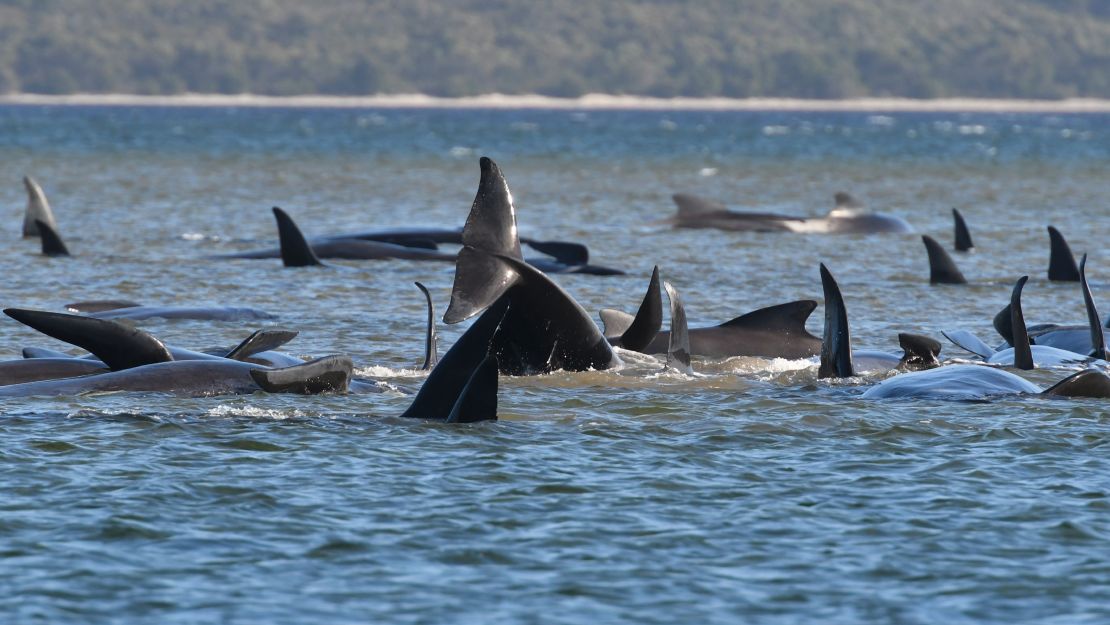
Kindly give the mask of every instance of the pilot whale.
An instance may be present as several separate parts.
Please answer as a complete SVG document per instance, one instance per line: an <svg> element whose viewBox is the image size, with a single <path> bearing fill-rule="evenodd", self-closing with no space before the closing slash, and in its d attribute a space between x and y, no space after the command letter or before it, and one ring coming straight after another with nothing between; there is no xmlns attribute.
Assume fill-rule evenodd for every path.
<svg viewBox="0 0 1110 625"><path fill-rule="evenodd" d="M39 184L29 176L24 176L23 181L28 197L22 229L23 237L36 237L40 235L39 227L36 222L42 222L56 232L57 226L52 210L44 192Z"/></svg>
<svg viewBox="0 0 1110 625"><path fill-rule="evenodd" d="M910 225L904 220L898 217L866 211L849 193L839 192L834 195L835 207L823 218L811 218L769 213L731 211L722 204L687 194L676 194L672 197L678 208L676 215L667 221L677 228L715 228L720 230L811 233L905 233L912 232Z"/></svg>

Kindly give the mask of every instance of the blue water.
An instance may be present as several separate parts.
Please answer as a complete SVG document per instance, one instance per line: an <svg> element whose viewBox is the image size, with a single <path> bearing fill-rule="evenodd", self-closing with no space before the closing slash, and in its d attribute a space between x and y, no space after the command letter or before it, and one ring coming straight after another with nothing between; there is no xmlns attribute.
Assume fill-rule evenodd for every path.
<svg viewBox="0 0 1110 625"><path fill-rule="evenodd" d="M1012 397L986 402L864 401L859 396L877 377L818 382L814 363L741 358L693 364L700 378L661 372L662 362L627 354L621 370L501 379L500 422L456 427L397 420L421 382L423 303L412 281L428 283L442 314L454 271L441 264L336 261L332 270L284 270L277 261L213 261L205 256L273 244L272 204L288 209L309 235L386 226L461 226L477 186L479 154L498 160L513 190L523 234L586 242L596 263L628 269L629 277L557 276L587 310L636 307L654 263L683 295L692 326L715 324L767 304L821 296L817 265L825 261L841 282L858 347L897 351L896 333L965 328L995 343L990 322L1020 275L1031 275L1024 302L1029 323L1084 321L1078 286L1046 282L1048 223L1060 227L1077 253L1087 252L1096 302L1110 302L1110 115L884 114L1 107L0 112L0 202L8 243L0 252L6 306L59 310L71 300L124 297L151 304L222 304L262 307L302 334L288 348L302 357L344 352L390 389L381 395L208 397L126 394L4 400L0 424L0 623L433 623L1110 623L1110 434L1108 403ZM737 208L822 216L839 189L913 224L916 235L836 236L677 231L657 222L673 214L672 192L696 193ZM19 236L25 173L43 184L74 258L46 259ZM956 259L971 285L931 288L920 233L950 244L952 206L966 214L978 250ZM255 328L248 323L149 320L141 326L171 343L197 348L235 343ZM10 321L0 324L0 358L18 358L22 346L66 347ZM1042 370L1023 375L1044 387L1071 371ZM447 346L461 330L440 326ZM946 343L945 358L970 357ZM820 308L808 325L820 335Z"/></svg>

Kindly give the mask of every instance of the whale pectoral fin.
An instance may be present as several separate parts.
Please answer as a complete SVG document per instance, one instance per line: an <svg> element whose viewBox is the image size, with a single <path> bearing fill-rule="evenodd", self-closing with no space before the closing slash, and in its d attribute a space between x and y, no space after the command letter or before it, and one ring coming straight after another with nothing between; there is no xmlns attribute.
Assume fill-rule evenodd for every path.
<svg viewBox="0 0 1110 625"><path fill-rule="evenodd" d="M66 310L73 313L94 313L120 309L137 307L142 305L136 302L125 300L93 300L70 303L65 305Z"/></svg>
<svg viewBox="0 0 1110 625"><path fill-rule="evenodd" d="M1087 369L1071 375L1058 382L1041 393L1046 396L1097 398L1110 398L1110 376L1096 369Z"/></svg>
<svg viewBox="0 0 1110 625"><path fill-rule="evenodd" d="M42 246L42 254L46 256L70 256L69 252L57 231L49 224L42 220L35 220Z"/></svg>
<svg viewBox="0 0 1110 625"><path fill-rule="evenodd" d="M471 423L489 420L497 420L498 388L498 363L496 357L492 355L487 355L470 376L458 397L445 421L449 423Z"/></svg>
<svg viewBox="0 0 1110 625"><path fill-rule="evenodd" d="M1090 329L1092 349L1089 355L1102 360L1106 360L1107 356L1104 333L1097 309L1095 306L1085 271L1087 255L1084 254L1079 267L1084 301Z"/></svg>
<svg viewBox="0 0 1110 625"><path fill-rule="evenodd" d="M21 352L24 359L55 358L75 358L72 355L62 352L46 348L32 347L24 347Z"/></svg>
<svg viewBox="0 0 1110 625"><path fill-rule="evenodd" d="M585 265L589 263L589 252L586 246L579 243L559 241L539 241L528 239L525 244L537 251L552 257L558 262L565 265Z"/></svg>
<svg viewBox="0 0 1110 625"><path fill-rule="evenodd" d="M954 224L954 250L964 252L972 250L974 246L968 227L962 215L959 210L954 207L952 209Z"/></svg>
<svg viewBox="0 0 1110 625"><path fill-rule="evenodd" d="M3 311L10 317L49 336L82 348L96 356L113 371L174 360L168 350L160 340L141 330L115 321L61 313L9 308Z"/></svg>
<svg viewBox="0 0 1110 625"><path fill-rule="evenodd" d="M898 337L899 343L903 350L904 354L897 368L904 370L918 370L934 368L940 366L939 357L942 347L940 342L926 336L907 333L900 333Z"/></svg>
<svg viewBox="0 0 1110 625"><path fill-rule="evenodd" d="M643 351L657 335L662 325L662 303L659 270L657 265L653 270L647 291L632 322L620 335L620 344L623 348L635 351Z"/></svg>
<svg viewBox="0 0 1110 625"><path fill-rule="evenodd" d="M1047 278L1051 281L1080 281L1080 273L1073 254L1067 242L1061 233L1051 225L1047 227L1050 238L1050 258Z"/></svg>
<svg viewBox="0 0 1110 625"><path fill-rule="evenodd" d="M285 267L319 266L323 264L317 256L294 221L285 211L278 207L273 207L272 210L277 222L282 261Z"/></svg>
<svg viewBox="0 0 1110 625"><path fill-rule="evenodd" d="M298 335L297 331L278 329L261 329L253 333L238 345L227 353L224 357L229 359L243 361L258 353L274 349L286 344Z"/></svg>
<svg viewBox="0 0 1110 625"><path fill-rule="evenodd" d="M667 292L670 305L671 322L667 354L667 366L687 374L692 373L691 362L691 349L686 314L677 290L668 282L664 281L663 285Z"/></svg>
<svg viewBox="0 0 1110 625"><path fill-rule="evenodd" d="M429 290L419 280L415 284L425 296L427 312L426 329L425 354L424 360L421 370L430 370L438 363L438 351L437 347L438 341L435 323L435 315L433 302Z"/></svg>
<svg viewBox="0 0 1110 625"><path fill-rule="evenodd" d="M344 392L348 390L353 370L353 362L349 356L334 355L318 359L299 365L277 369L253 369L249 372L252 378L259 387L270 393L316 394L326 392Z"/></svg>
<svg viewBox="0 0 1110 625"><path fill-rule="evenodd" d="M603 325L603 333L606 338L615 339L619 338L632 324L635 319L635 316L619 310L606 308L598 312Z"/></svg>
<svg viewBox="0 0 1110 625"><path fill-rule="evenodd" d="M809 317L817 306L817 302L813 300L800 300L763 308L742 315L719 325L718 327L741 329L766 332L776 332L804 336L808 335L805 325Z"/></svg>
<svg viewBox="0 0 1110 625"><path fill-rule="evenodd" d="M965 350L986 360L990 358L995 354L995 350L984 342L971 332L964 330L947 330L940 333L952 343L961 349Z"/></svg>
<svg viewBox="0 0 1110 625"><path fill-rule="evenodd" d="M1023 276L1016 283L1012 291L1010 307L1011 311L1011 323L1013 330L1014 368L1031 371L1034 367L1030 341L1023 315L1021 304L1021 295L1024 286L1028 280L1028 276Z"/></svg>
<svg viewBox="0 0 1110 625"><path fill-rule="evenodd" d="M455 406L477 368L483 364L490 352L490 343L509 307L509 299L504 296L487 309L463 334L451 347L430 373L408 408L400 417L407 418L416 418L445 421L449 418Z"/></svg>
<svg viewBox="0 0 1110 625"><path fill-rule="evenodd" d="M952 259L940 244L934 239L927 235L922 235L922 240L927 250L930 270L930 284L966 284L967 281Z"/></svg>
<svg viewBox="0 0 1110 625"><path fill-rule="evenodd" d="M825 302L825 311L824 330L818 378L845 378L854 376L854 366L852 356L850 331L846 309L838 284L823 262L820 269Z"/></svg>

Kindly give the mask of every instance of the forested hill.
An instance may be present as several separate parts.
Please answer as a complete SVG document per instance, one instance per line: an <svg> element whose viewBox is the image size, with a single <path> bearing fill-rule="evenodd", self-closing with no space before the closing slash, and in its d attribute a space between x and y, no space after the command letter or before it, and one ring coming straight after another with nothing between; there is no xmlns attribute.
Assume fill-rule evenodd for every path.
<svg viewBox="0 0 1110 625"><path fill-rule="evenodd" d="M695 96L835 98L863 96L1053 98L1110 96L1110 0L0 0L0 92L173 94L178 93L339 94L420 93L448 96L498 93L573 96L591 92L661 96Z"/></svg>

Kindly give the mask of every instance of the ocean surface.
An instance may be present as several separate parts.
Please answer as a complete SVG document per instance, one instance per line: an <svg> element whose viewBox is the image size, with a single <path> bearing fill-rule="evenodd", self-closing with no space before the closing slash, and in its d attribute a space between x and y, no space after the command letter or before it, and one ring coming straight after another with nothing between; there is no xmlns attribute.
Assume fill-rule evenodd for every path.
<svg viewBox="0 0 1110 625"><path fill-rule="evenodd" d="M374 395L188 397L125 393L0 401L0 623L25 623L899 623L1108 623L1110 613L1110 402L1011 397L981 402L860 399L877 377L818 382L815 362L746 358L694 363L695 377L664 371L661 360L627 353L619 370L500 379L499 421L458 427L397 419L422 381L424 304L414 280L429 285L441 316L454 278L450 263L332 261L330 268L284 269L278 260L212 260L211 255L269 246L277 239L270 206L284 207L310 236L383 227L462 226L477 187L479 155L496 159L512 187L522 235L584 242L594 263L627 269L627 277L556 276L591 314L606 306L634 311L656 263L683 296L691 326L713 325L766 305L821 297L818 263L825 262L842 284L857 347L898 351L896 333L968 329L995 344L991 321L1020 275L1032 276L1023 298L1027 322L1084 322L1080 287L1046 281L1049 223L1061 229L1078 255L1087 252L1094 299L1110 312L1110 115L417 110L353 110L0 106L0 265L4 306L56 310L77 299L128 298L145 304L253 306L279 315L275 322L143 321L140 326L172 344L195 348L235 344L258 326L275 325L300 331L287 350L304 357L349 353L361 373L388 387ZM660 222L673 214L672 192L697 193L735 208L821 216L838 190L913 224L915 234L837 236L674 230ZM21 234L24 174L43 184L73 258L45 258ZM952 206L966 215L978 250L956 257L968 286L930 286L922 233L952 245ZM22 346L68 347L9 320L0 323L0 358L19 358ZM1057 369L1024 374L1044 387L1072 371ZM440 324L443 350L463 329ZM946 342L944 358L972 358ZM808 325L820 335L822 307Z"/></svg>

